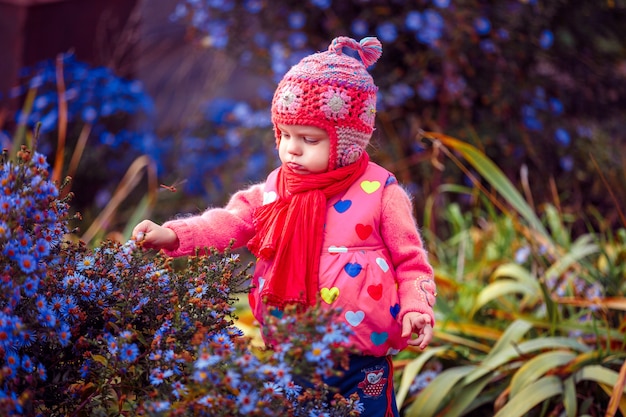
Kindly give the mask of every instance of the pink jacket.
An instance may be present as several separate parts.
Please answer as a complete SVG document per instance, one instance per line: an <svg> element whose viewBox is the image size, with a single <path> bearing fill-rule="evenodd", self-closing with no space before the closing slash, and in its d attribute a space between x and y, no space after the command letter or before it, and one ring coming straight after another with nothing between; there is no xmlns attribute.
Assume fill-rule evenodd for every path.
<svg viewBox="0 0 626 417"><path fill-rule="evenodd" d="M407 346L406 339L401 337L402 319L408 311L429 314L434 325L433 307L435 300L435 286L432 269L413 218L411 202L392 174L371 161L364 174L345 192L328 200L323 246L321 255L319 287L324 306L341 309L340 320L344 320L352 329L351 344L365 355L382 356L396 353ZM258 184L233 196L225 208L209 209L201 215L167 222L163 225L175 231L180 241L179 249L166 253L171 256L190 255L199 247L216 246L220 251L234 238L237 247L246 245L254 233L252 214L255 208L276 199L276 171L273 171L264 184ZM255 287L250 294L250 304L253 313L262 326L266 313L265 305L257 298L264 283L263 273L269 265L259 260L255 269L253 283Z"/></svg>

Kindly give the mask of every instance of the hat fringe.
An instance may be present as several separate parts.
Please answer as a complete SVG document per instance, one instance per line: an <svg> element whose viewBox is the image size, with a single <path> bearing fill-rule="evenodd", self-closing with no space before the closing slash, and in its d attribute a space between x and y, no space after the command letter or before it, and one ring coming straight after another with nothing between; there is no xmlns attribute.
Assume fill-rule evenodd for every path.
<svg viewBox="0 0 626 417"><path fill-rule="evenodd" d="M342 36L334 39L329 46L329 51L339 54L341 54L343 46L348 47L357 51L363 63L366 68L374 64L382 56L382 43L375 37L365 37L360 42L348 37Z"/></svg>

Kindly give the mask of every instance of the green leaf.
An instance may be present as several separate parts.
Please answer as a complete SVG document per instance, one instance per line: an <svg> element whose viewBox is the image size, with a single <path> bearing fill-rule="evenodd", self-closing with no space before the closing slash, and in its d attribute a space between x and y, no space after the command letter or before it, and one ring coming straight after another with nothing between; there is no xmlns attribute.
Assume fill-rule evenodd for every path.
<svg viewBox="0 0 626 417"><path fill-rule="evenodd" d="M578 412L577 393L575 383L573 377L568 377L564 382L563 404L566 411L567 417L577 417Z"/></svg>
<svg viewBox="0 0 626 417"><path fill-rule="evenodd" d="M512 322L499 339L494 346L490 352L488 356L493 356L502 350L510 347L514 343L518 342L528 331L532 327L531 323L524 320L517 320Z"/></svg>
<svg viewBox="0 0 626 417"><path fill-rule="evenodd" d="M406 365L402 371L402 376L398 390L397 388L396 401L398 407L402 407L408 393L409 389L415 378L419 373L426 362L434 356L449 349L449 346L442 346L434 348L430 348L420 354L417 358Z"/></svg>
<svg viewBox="0 0 626 417"><path fill-rule="evenodd" d="M538 291L540 288L537 278L530 273L527 269L517 264L513 263L509 263L498 266L492 275L492 279L494 280L502 278L510 278L534 288Z"/></svg>
<svg viewBox="0 0 626 417"><path fill-rule="evenodd" d="M489 384L493 379L494 375L485 375L484 377L467 385L463 385L461 389L454 392L453 398L450 401L450 406L445 409L445 417L455 417L462 416L468 409L483 390L487 384Z"/></svg>
<svg viewBox="0 0 626 417"><path fill-rule="evenodd" d="M544 401L550 398L563 393L563 385L560 379L555 376L547 376L527 386L516 396L510 399L510 401L496 413L494 417L521 417L525 416L527 412Z"/></svg>
<svg viewBox="0 0 626 417"><path fill-rule="evenodd" d="M527 296L532 300L537 298L537 288L529 287L527 284L518 282L509 279L501 280L491 283L480 292L470 313L470 318L482 307L489 302L503 296L511 294L523 294Z"/></svg>
<svg viewBox="0 0 626 417"><path fill-rule="evenodd" d="M563 337L546 337L548 338L533 339L518 344L516 339L509 338L509 345L498 350L492 355L493 351L482 361L479 367L464 379L463 383L468 384L472 383L490 372L493 372L499 368L522 355L527 355L533 352L548 349L573 349L582 352L590 350L589 347L575 340Z"/></svg>
<svg viewBox="0 0 626 417"><path fill-rule="evenodd" d="M590 255L599 252L599 247L594 243L587 243L587 239L583 239L577 241L573 244L568 252L562 255L545 271L545 278L558 277L573 265L577 263L581 260Z"/></svg>
<svg viewBox="0 0 626 417"><path fill-rule="evenodd" d="M545 337L541 338L529 340L519 344L516 349L525 355L531 352L547 349L555 350L560 349L571 349L582 353L591 351L591 347L574 339L566 337Z"/></svg>
<svg viewBox="0 0 626 417"><path fill-rule="evenodd" d="M106 367L108 365L108 361L104 356L100 355L92 355L91 357L94 361L99 363Z"/></svg>
<svg viewBox="0 0 626 417"><path fill-rule="evenodd" d="M417 395L416 399L408 408L404 417L428 417L435 416L437 412L446 402L445 401L453 388L457 385L458 381L474 370L476 366L461 366L444 370L423 390Z"/></svg>
<svg viewBox="0 0 626 417"><path fill-rule="evenodd" d="M545 208L546 219L556 243L563 247L569 247L570 241L568 232L565 228L561 219L561 215L553 205L547 204Z"/></svg>
<svg viewBox="0 0 626 417"><path fill-rule="evenodd" d="M619 377L618 373L608 368L604 367L600 365L590 365L582 368L575 374L576 382L584 380L594 381L603 384L614 386L616 385ZM626 393L626 386L622 392Z"/></svg>
<svg viewBox="0 0 626 417"><path fill-rule="evenodd" d="M513 376L510 385L510 398L514 397L525 387L555 368L566 364L572 361L577 356L574 352L567 350L556 350L547 352L539 355L529 360L523 365L519 369Z"/></svg>

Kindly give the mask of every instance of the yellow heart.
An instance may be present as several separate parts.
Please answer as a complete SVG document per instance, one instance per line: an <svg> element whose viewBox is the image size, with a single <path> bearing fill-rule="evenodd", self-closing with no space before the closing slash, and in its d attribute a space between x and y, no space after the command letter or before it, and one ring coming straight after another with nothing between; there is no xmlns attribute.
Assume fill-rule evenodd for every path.
<svg viewBox="0 0 626 417"><path fill-rule="evenodd" d="M370 194L376 191L380 188L381 184L379 181L364 181L362 182L361 183L361 187L366 193Z"/></svg>
<svg viewBox="0 0 626 417"><path fill-rule="evenodd" d="M339 294L339 288L335 287L331 287L333 288L322 288L320 292L322 298L327 304L331 304L332 303L338 298Z"/></svg>

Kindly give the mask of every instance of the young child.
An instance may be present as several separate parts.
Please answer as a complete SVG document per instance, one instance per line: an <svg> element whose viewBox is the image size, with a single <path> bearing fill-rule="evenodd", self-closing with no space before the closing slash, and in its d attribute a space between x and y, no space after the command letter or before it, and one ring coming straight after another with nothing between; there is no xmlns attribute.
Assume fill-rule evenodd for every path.
<svg viewBox="0 0 626 417"><path fill-rule="evenodd" d="M163 249L170 256L191 255L197 248L214 247L222 251L234 238L236 247L247 246L257 258L249 301L253 313L262 327L268 308L282 308L288 304L312 306L321 298L323 305L341 309L341 318L354 330L350 341L359 354L350 356L350 367L341 378L335 378L328 384L337 387L345 397L357 391L365 408L364 416L399 416L394 394L391 356L409 345L425 348L433 337L435 293L433 272L413 217L410 199L391 173L369 160L366 149L374 129L377 88L367 70L382 55L382 46L376 38L365 38L359 42L346 36L332 40L328 50L305 57L286 74L279 84L272 101L272 116L281 166L269 174L265 182L236 193L224 208L210 208L200 215L169 221L160 226L146 219L134 227L133 236L147 248ZM356 50L361 60L344 54L345 47Z"/></svg>

